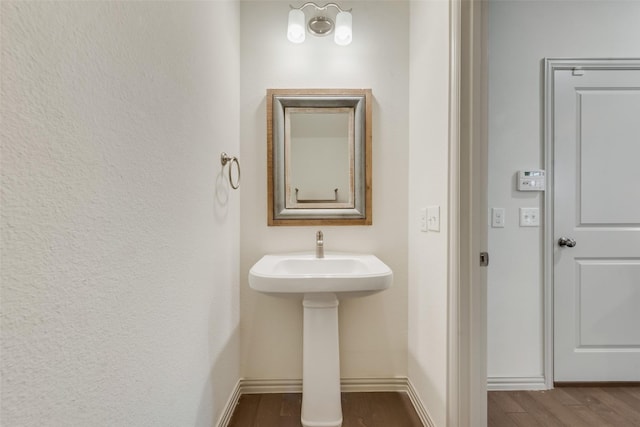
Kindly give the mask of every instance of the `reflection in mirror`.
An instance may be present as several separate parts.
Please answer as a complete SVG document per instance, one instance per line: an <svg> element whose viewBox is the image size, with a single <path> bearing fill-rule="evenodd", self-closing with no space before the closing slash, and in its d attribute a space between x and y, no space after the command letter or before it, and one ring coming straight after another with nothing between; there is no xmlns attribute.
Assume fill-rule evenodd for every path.
<svg viewBox="0 0 640 427"><path fill-rule="evenodd" d="M268 225L368 225L372 223L371 214L371 91L367 89L313 90L271 89L267 91L268 163L268 196L269 206Z"/></svg>
<svg viewBox="0 0 640 427"><path fill-rule="evenodd" d="M285 158L286 208L308 208L315 207L338 208L354 208L353 190L354 186L354 151L353 128L354 110L349 108L292 108L285 108Z"/></svg>

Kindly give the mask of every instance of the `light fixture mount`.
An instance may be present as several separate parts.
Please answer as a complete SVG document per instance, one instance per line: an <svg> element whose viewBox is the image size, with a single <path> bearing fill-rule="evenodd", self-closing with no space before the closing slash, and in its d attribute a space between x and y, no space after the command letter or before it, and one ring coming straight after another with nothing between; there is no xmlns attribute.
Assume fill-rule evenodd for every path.
<svg viewBox="0 0 640 427"><path fill-rule="evenodd" d="M309 6L313 6L315 13L308 21L306 27L306 31L315 36L320 37L326 36L335 32L334 40L336 44L344 46L350 44L352 39L352 24L351 9L345 10L335 3L330 3L320 6L313 2L308 2L299 7L290 6L287 36L290 41L294 43L300 43L304 42L305 36L305 27L304 23L305 19L303 9ZM338 10L335 21L322 12L327 11L331 6Z"/></svg>
<svg viewBox="0 0 640 427"><path fill-rule="evenodd" d="M315 36L323 37L328 35L332 33L334 29L334 22L330 18L323 16L314 16L308 21L307 28L309 32Z"/></svg>

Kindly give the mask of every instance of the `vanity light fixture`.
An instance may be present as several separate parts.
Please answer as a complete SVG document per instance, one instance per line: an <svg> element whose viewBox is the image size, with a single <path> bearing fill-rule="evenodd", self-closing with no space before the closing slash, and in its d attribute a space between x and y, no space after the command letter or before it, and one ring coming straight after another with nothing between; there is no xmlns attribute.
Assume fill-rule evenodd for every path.
<svg viewBox="0 0 640 427"><path fill-rule="evenodd" d="M334 40L336 44L343 46L350 44L352 40L352 20L351 9L345 10L335 3L328 3L323 6L319 6L313 2L307 2L298 8L292 7L289 13L287 37L292 43L300 43L304 42L307 29L310 34L321 37L334 33ZM305 17L303 9L308 6L314 6L314 15L307 23L305 29ZM338 11L335 18L335 25L333 20L325 14L329 7L335 7Z"/></svg>

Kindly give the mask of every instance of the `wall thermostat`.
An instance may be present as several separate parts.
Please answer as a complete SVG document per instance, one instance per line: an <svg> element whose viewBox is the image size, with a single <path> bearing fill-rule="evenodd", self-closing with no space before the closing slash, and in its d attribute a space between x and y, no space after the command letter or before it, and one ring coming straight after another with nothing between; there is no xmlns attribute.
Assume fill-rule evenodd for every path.
<svg viewBox="0 0 640 427"><path fill-rule="evenodd" d="M546 187L545 172L544 170L525 170L518 172L517 189L519 191L544 191Z"/></svg>

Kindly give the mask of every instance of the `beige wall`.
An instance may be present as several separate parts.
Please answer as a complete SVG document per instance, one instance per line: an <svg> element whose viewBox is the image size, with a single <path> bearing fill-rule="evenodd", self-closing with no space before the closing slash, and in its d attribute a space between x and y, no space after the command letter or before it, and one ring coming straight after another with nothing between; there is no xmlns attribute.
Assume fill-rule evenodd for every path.
<svg viewBox="0 0 640 427"><path fill-rule="evenodd" d="M239 377L239 193L231 191L220 173L219 152L239 153L239 5L231 2L1 2L2 202L1 206L2 354L2 426L213 426Z"/></svg>
<svg viewBox="0 0 640 427"><path fill-rule="evenodd" d="M286 26L289 1L265 2L242 2L242 21L241 160L243 175L241 230L241 293L242 375L251 378L301 379L302 325L301 301L281 299L256 293L249 288L247 277L249 269L263 254L314 249L316 227L268 227L266 207L266 122L265 97L267 88L372 88L374 98L373 125L373 226L345 227L323 227L326 250L374 253L394 270L395 280L392 288L377 295L340 302L341 377L390 377L407 375L407 285L408 125L409 8L406 2L343 2L340 6L353 8L354 42L346 47L336 46L332 40L308 37L304 44L296 45L286 40Z"/></svg>
<svg viewBox="0 0 640 427"><path fill-rule="evenodd" d="M448 238L447 207L448 201L449 81L449 2L444 0L411 2L411 33L409 175L408 245L409 249L408 326L409 330L408 351L408 368L409 376L436 426L446 426L447 370L447 356L448 282L447 271ZM440 232L421 232L419 228L419 210L425 206L440 206Z"/></svg>

